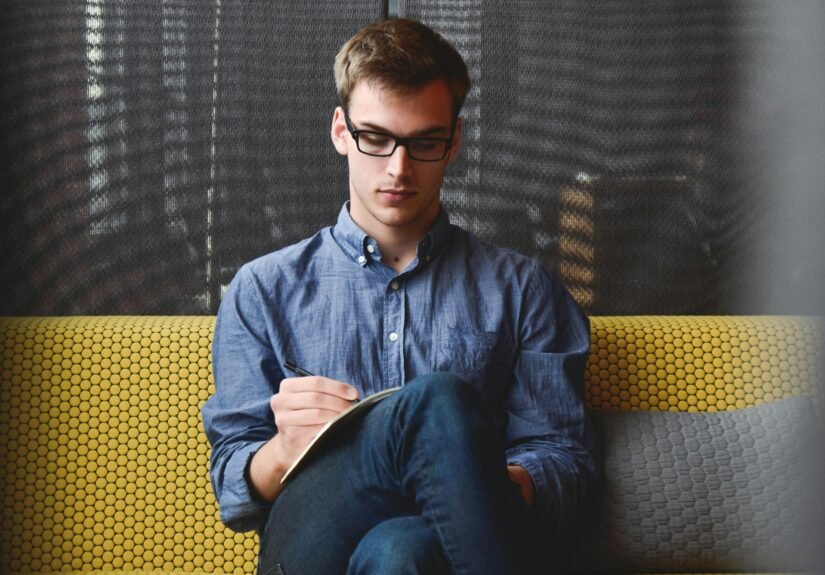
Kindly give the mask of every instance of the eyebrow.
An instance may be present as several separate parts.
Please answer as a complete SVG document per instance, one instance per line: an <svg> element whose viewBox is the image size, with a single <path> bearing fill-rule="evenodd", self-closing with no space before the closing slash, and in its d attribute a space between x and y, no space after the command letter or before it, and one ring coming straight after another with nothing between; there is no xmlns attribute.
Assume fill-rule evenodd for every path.
<svg viewBox="0 0 825 575"><path fill-rule="evenodd" d="M445 134L449 135L450 131L450 127L438 126L434 126L425 128L412 133L407 138L423 137L432 136L435 134ZM370 122L362 122L363 128L358 128L363 130L382 132L380 133L396 136L392 132L381 126Z"/></svg>

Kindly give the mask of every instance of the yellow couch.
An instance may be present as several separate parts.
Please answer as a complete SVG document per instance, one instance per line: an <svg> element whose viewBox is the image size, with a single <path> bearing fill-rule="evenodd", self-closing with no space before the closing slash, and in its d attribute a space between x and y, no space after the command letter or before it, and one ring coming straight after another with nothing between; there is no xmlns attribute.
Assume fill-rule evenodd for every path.
<svg viewBox="0 0 825 575"><path fill-rule="evenodd" d="M209 449L203 433L199 410L213 388L210 357L214 317L53 317L49 318L0 318L0 468L2 492L2 537L0 541L0 574L155 571L160 572L255 573L257 537L232 533L222 526L208 480ZM814 319L779 317L593 317L593 342L586 380L586 401L593 410L694 411L735 410L806 393L823 373L820 324Z"/></svg>

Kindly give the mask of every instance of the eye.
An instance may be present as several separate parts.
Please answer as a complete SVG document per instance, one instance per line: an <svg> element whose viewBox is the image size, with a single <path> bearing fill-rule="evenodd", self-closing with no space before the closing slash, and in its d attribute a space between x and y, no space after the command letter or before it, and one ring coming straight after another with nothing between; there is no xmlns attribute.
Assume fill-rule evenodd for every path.
<svg viewBox="0 0 825 575"><path fill-rule="evenodd" d="M371 147L382 148L394 144L394 138L383 134L368 132L363 132L359 134L359 139L362 143Z"/></svg>
<svg viewBox="0 0 825 575"><path fill-rule="evenodd" d="M436 150L440 150L444 145L442 141L427 139L418 139L410 141L410 145L417 151L422 152L431 152Z"/></svg>

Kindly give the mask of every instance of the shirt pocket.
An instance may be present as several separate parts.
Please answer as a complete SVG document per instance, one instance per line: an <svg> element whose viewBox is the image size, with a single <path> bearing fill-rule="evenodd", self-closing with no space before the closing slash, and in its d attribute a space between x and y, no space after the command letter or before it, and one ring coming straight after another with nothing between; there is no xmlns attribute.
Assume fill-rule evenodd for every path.
<svg viewBox="0 0 825 575"><path fill-rule="evenodd" d="M473 385L494 405L499 405L503 399L508 387L514 354L509 339L495 332L468 331L446 326L439 331L435 344L435 371L453 373Z"/></svg>

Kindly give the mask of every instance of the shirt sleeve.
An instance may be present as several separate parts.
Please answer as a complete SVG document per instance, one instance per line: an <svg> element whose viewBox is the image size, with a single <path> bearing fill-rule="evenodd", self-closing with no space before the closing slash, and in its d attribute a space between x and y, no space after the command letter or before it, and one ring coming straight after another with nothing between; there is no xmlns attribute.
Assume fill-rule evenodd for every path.
<svg viewBox="0 0 825 575"><path fill-rule="evenodd" d="M536 508L542 520L553 533L564 529L572 524L586 497L596 473L595 443L583 404L584 370L590 342L589 322L567 291L549 272L536 265L524 288L520 322L519 347L515 363L513 385L506 399L507 422L506 431L508 464L524 466L532 478L536 492Z"/></svg>
<svg viewBox="0 0 825 575"><path fill-rule="evenodd" d="M247 268L241 268L226 292L219 308L213 342L213 368L215 392L202 407L202 417L207 437L212 447L210 475L213 489L219 504L222 522L233 530L244 531L260 528L272 505L258 500L253 496L246 478L246 469L250 459L258 449L276 434L274 419L269 403L283 376L269 340L265 316L266 310L261 301L254 278Z"/></svg>

